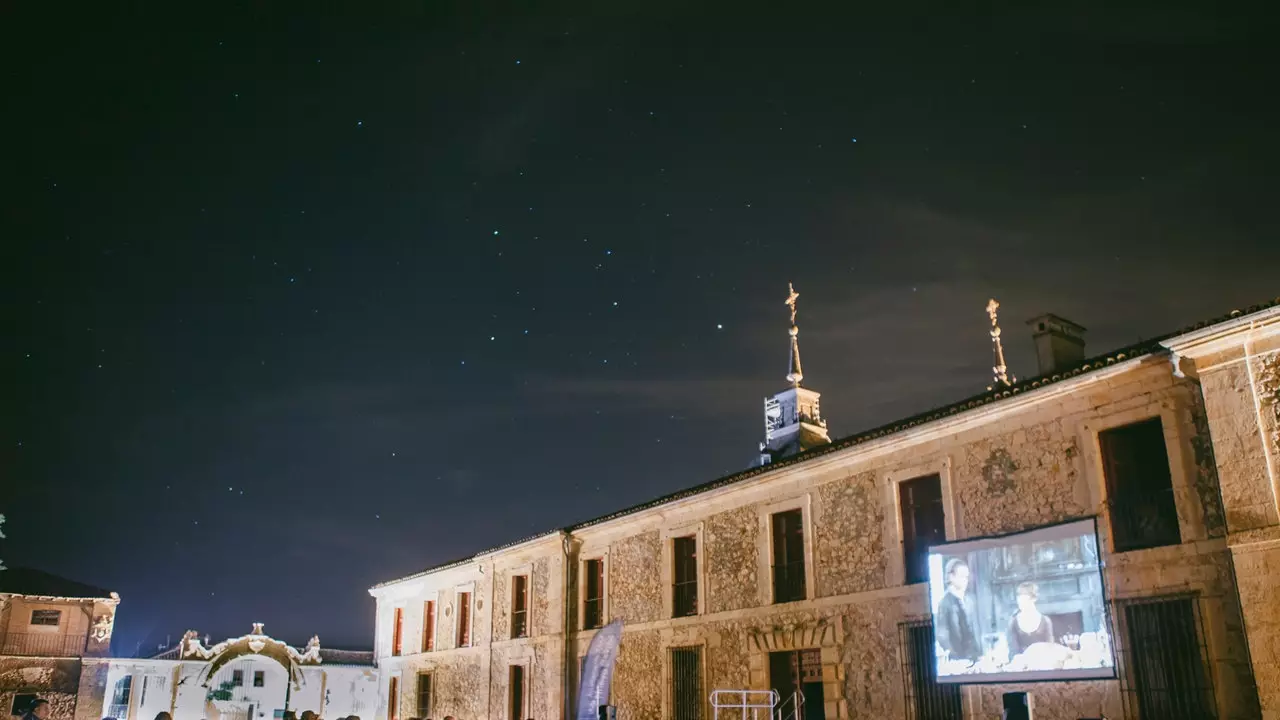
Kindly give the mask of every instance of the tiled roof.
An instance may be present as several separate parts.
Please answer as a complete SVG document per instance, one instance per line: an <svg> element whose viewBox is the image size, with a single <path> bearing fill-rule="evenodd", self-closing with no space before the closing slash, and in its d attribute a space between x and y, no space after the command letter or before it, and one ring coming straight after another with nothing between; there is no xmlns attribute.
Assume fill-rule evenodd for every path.
<svg viewBox="0 0 1280 720"><path fill-rule="evenodd" d="M108 599L112 595L111 591L71 580L30 568L14 568L0 571L0 592L20 595L48 597Z"/></svg>
<svg viewBox="0 0 1280 720"><path fill-rule="evenodd" d="M526 537L461 558L433 566L407 576L375 585L375 589L468 563L489 554L562 532L570 533L743 481L762 474L801 463L924 424L1016 396L1023 393L1095 371L1125 361L1162 351L1162 341L1267 309L1280 306L1280 296L1267 302L1207 320L1101 355L1087 359L1073 369L1027 379L1001 389L989 391L931 410L834 441L827 445L678 491L643 503L557 530Z"/></svg>
<svg viewBox="0 0 1280 720"><path fill-rule="evenodd" d="M343 665L374 666L374 653L370 651L359 651L322 648L320 650L321 661L326 664Z"/></svg>

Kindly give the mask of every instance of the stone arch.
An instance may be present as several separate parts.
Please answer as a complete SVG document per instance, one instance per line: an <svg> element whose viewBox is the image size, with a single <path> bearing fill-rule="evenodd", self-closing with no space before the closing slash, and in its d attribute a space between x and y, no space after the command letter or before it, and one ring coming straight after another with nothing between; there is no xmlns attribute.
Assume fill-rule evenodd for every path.
<svg viewBox="0 0 1280 720"><path fill-rule="evenodd" d="M252 641L236 642L210 661L203 673L202 685L207 688L218 671L231 662L244 656L256 656L273 660L284 668L290 681L296 691L303 683L303 677L300 668L289 655L287 646L277 641L269 641L254 649Z"/></svg>
<svg viewBox="0 0 1280 720"><path fill-rule="evenodd" d="M825 717L831 720L843 720L848 717L848 706L844 696L845 671L840 661L840 648L843 636L843 629L838 617L755 630L748 633L748 661L751 685L755 689L770 689L769 653L817 649L820 653Z"/></svg>

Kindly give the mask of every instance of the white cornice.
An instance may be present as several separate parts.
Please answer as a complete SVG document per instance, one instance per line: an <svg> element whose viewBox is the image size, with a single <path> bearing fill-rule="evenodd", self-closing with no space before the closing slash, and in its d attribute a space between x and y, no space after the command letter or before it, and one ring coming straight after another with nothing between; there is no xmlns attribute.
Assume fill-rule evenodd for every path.
<svg viewBox="0 0 1280 720"><path fill-rule="evenodd" d="M1238 346L1247 341L1252 341L1280 334L1280 305L1245 315L1161 341L1161 345L1178 355L1196 359Z"/></svg>

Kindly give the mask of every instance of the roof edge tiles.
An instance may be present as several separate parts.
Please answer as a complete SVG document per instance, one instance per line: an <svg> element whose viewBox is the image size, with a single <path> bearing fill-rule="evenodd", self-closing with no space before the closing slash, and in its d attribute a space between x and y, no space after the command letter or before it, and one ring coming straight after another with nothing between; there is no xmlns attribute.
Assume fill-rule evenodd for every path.
<svg viewBox="0 0 1280 720"><path fill-rule="evenodd" d="M833 441L829 444L763 466L755 467L687 488L608 514L567 526L562 529L529 536L464 557L429 567L409 575L377 584L370 589L376 590L470 563L503 550L561 533L568 534L734 484L760 475L777 471L937 420L996 403L1024 393L1145 356L1168 352L1163 343L1173 338L1280 306L1280 296L1269 301L1204 321L1087 359L1073 369L1032 377L998 389L989 391Z"/></svg>

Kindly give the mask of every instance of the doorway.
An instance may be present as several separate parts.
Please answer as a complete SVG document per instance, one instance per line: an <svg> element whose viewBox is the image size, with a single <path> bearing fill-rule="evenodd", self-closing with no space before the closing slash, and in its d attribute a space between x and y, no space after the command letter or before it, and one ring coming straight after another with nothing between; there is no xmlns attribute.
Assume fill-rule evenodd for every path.
<svg viewBox="0 0 1280 720"><path fill-rule="evenodd" d="M779 696L779 720L825 720L825 709L822 678L821 653L818 649L795 650L769 653L769 666L770 686Z"/></svg>

